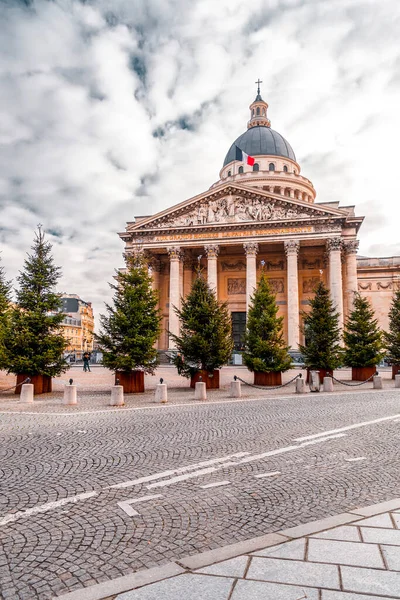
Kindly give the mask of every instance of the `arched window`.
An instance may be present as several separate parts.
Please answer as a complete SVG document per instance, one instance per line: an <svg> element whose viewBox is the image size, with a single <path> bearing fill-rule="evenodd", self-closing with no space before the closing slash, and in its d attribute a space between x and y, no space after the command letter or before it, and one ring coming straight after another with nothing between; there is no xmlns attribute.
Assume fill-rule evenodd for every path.
<svg viewBox="0 0 400 600"><path fill-rule="evenodd" d="M255 112L253 108L252 111L252 116L254 117Z"/></svg>
<svg viewBox="0 0 400 600"><path fill-rule="evenodd" d="M229 177L233 174L232 173L229 169L228 173L228 177Z"/></svg>
<svg viewBox="0 0 400 600"><path fill-rule="evenodd" d="M288 171L288 167L285 165L284 164L283 171L287 173Z"/></svg>
<svg viewBox="0 0 400 600"><path fill-rule="evenodd" d="M266 116L266 111L264 108L262 112L263 116Z"/></svg>
<svg viewBox="0 0 400 600"><path fill-rule="evenodd" d="M256 162L253 166L253 171L259 171L259 164L257 163Z"/></svg>
<svg viewBox="0 0 400 600"><path fill-rule="evenodd" d="M238 170L239 173L243 173L244 171L244 170L243 166L240 166Z"/></svg>
<svg viewBox="0 0 400 600"><path fill-rule="evenodd" d="M275 171L275 167L274 163L270 163L269 166L269 171Z"/></svg>
<svg viewBox="0 0 400 600"><path fill-rule="evenodd" d="M260 114L260 109L258 106L256 110L257 110L257 116L261 115Z"/></svg>

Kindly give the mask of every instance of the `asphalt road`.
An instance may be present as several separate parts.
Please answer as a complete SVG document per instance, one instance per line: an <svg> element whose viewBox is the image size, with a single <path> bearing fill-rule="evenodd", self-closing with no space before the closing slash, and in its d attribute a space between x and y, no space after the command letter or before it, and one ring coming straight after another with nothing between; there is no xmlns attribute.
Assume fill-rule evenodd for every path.
<svg viewBox="0 0 400 600"><path fill-rule="evenodd" d="M400 389L381 392L363 391L341 394L276 397L266 400L253 400L68 414L46 414L0 413L0 599L47 600L62 593L185 556L268 533L350 509L400 496Z"/></svg>

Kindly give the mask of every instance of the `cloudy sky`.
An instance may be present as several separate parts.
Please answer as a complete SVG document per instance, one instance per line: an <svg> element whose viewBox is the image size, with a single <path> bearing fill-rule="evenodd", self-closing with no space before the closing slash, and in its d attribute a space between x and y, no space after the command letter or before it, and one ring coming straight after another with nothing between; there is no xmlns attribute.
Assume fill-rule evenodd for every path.
<svg viewBox="0 0 400 600"><path fill-rule="evenodd" d="M42 223L52 241L57 262L64 268L60 290L77 293L101 312L115 268L122 266L122 243L116 234L136 215L151 214L206 190L216 179L231 141L245 130L250 102L255 98L255 79L263 79L262 94L268 102L272 127L286 137L294 149L304 175L313 181L319 201L340 200L343 205L356 204L358 214L367 216L361 232L361 255L400 255L400 198L396 182L400 164L400 43L400 0L143 0L0 0L0 242L3 263L10 278L20 269L37 223Z"/></svg>

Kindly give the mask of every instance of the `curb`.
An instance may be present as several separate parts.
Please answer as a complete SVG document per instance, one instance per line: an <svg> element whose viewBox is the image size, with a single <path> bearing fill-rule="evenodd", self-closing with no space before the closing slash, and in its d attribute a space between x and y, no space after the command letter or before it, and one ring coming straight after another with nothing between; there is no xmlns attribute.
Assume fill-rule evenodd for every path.
<svg viewBox="0 0 400 600"><path fill-rule="evenodd" d="M261 536L212 550L182 558L159 567L138 571L130 575L124 576L85 588L80 589L58 596L53 597L52 600L106 600L111 596L132 590L223 561L299 538L331 529L338 526L348 524L392 510L400 509L400 497L387 501L365 507L357 508L319 520Z"/></svg>

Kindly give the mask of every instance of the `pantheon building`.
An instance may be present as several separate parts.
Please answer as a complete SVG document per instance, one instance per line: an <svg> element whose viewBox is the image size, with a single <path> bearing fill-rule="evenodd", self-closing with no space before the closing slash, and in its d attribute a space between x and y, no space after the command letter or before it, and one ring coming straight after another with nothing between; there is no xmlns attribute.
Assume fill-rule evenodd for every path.
<svg viewBox="0 0 400 600"><path fill-rule="evenodd" d="M137 216L133 222L128 222L125 233L120 233L127 254L141 250L149 256L154 285L160 295L159 304L162 315L162 332L158 341L159 351L174 348L167 332L179 333L179 322L173 307L180 307L181 298L189 293L199 263L219 300L227 301L232 318L235 347L240 350L246 323L246 314L254 288L263 268L276 296L279 312L284 318L285 337L294 352L304 340L300 328L302 311L309 308L308 302L317 283L322 280L329 288L343 325L351 309L354 292L358 291L370 300L382 327L387 328L389 306L400 277L400 257L368 258L358 256L358 236L364 217L356 215L355 206L333 202L316 202L316 191L311 181L302 175L300 165L290 144L272 128L267 115L268 104L263 100L259 91L251 106L247 130L235 140L226 155L218 180L206 191L152 216ZM237 160L238 149L256 159L252 166Z"/></svg>

